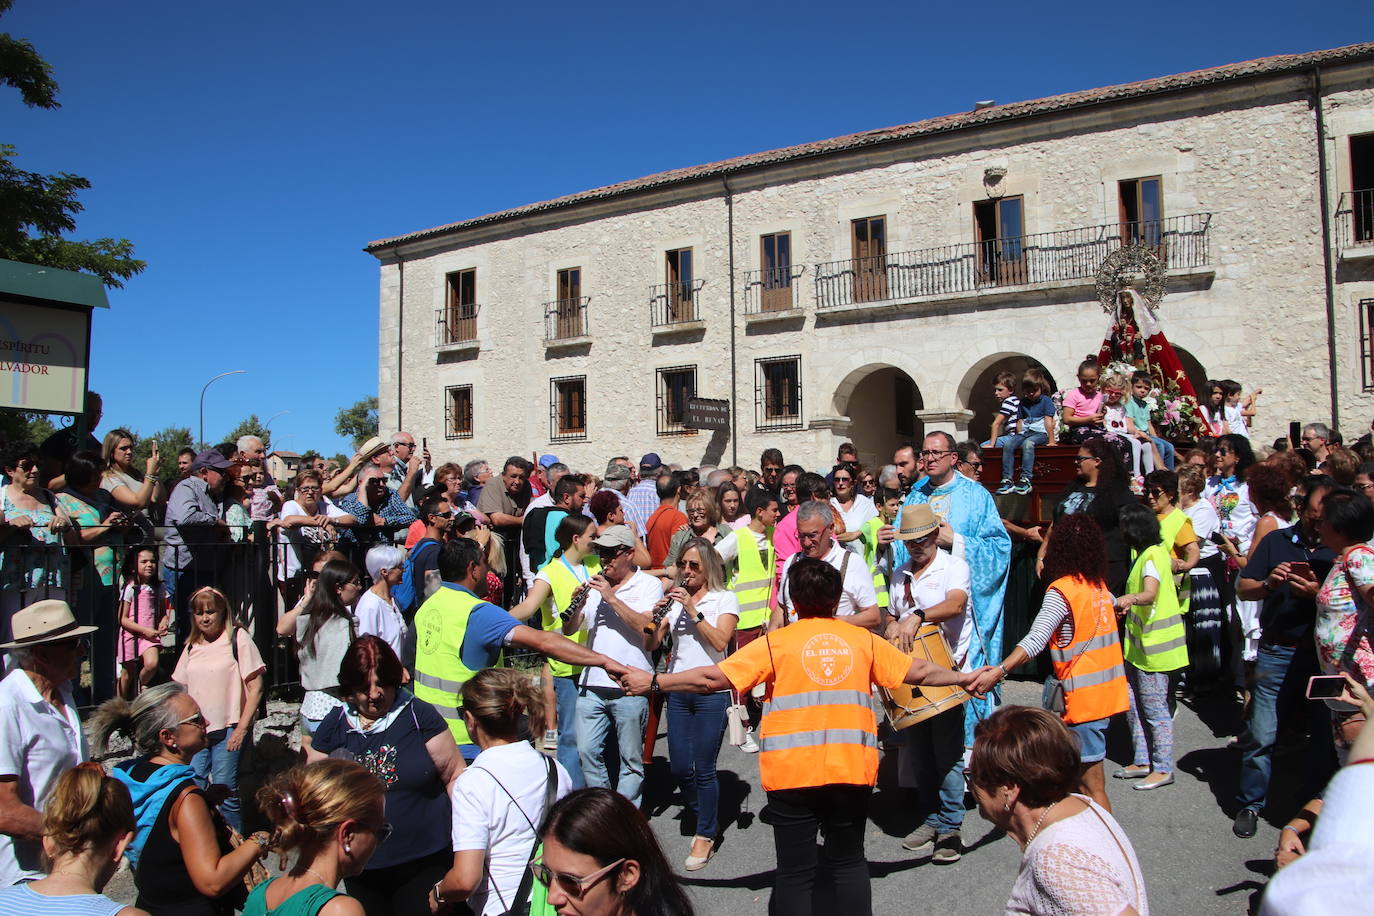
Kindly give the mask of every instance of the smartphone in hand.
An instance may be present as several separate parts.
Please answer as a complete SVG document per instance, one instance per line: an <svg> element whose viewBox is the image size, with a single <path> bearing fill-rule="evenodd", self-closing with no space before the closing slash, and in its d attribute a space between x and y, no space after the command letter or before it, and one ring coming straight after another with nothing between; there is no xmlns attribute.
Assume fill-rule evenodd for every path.
<svg viewBox="0 0 1374 916"><path fill-rule="evenodd" d="M1346 689L1346 681L1343 675L1316 675L1309 678L1306 694L1307 698L1315 700L1338 699Z"/></svg>
<svg viewBox="0 0 1374 916"><path fill-rule="evenodd" d="M1297 576L1306 580L1310 580L1314 579L1310 563L1306 561L1292 561L1289 565L1290 572Z"/></svg>

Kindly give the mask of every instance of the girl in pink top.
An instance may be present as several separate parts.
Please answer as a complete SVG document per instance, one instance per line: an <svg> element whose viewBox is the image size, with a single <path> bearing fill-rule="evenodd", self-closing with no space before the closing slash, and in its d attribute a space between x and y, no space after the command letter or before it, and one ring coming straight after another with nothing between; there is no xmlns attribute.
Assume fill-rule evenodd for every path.
<svg viewBox="0 0 1374 916"><path fill-rule="evenodd" d="M121 667L118 686L120 696L129 701L150 684L157 672L162 637L168 632L170 619L170 603L164 588L157 578L159 564L156 551L150 547L129 552L123 571L124 586L120 600L119 613L120 635L118 656Z"/></svg>
<svg viewBox="0 0 1374 916"><path fill-rule="evenodd" d="M1095 356L1091 356L1080 364L1077 375L1079 386L1066 392L1063 398L1061 418L1069 430L1063 440L1070 444L1080 444L1088 439L1103 436L1106 431L1103 424L1106 414L1103 404L1103 395L1098 386L1100 370Z"/></svg>

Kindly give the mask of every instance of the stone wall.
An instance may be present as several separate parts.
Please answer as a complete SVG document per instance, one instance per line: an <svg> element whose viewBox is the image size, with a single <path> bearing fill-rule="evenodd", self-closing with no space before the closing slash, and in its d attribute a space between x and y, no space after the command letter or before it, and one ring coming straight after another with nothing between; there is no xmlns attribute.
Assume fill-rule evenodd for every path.
<svg viewBox="0 0 1374 916"><path fill-rule="evenodd" d="M1083 355L1097 351L1107 324L1089 280L990 290L817 315L814 264L851 258L850 221L858 217L886 216L889 253L974 241L973 202L987 197L986 168L1006 169L1002 194L1024 196L1026 234L1117 223L1119 180L1161 175L1165 217L1210 212L1208 263L1173 276L1160 313L1167 335L1214 376L1265 388L1253 434L1258 445L1284 433L1289 419L1328 419L1331 412L1328 343L1315 121L1304 81L1284 78L1005 124L731 180L694 186L546 218L455 234L405 255L403 353L396 353L400 266L382 264L380 403L383 430L396 426L398 370L404 428L427 437L438 460L551 452L578 468L600 471L607 456L654 451L681 464L730 463L737 447L723 435L655 436L656 369L695 364L700 396L731 398L730 215L736 278L734 402L739 463L755 467L761 449L772 444L808 465L823 464L852 432L849 416L874 414L849 403L852 392L872 371L895 366L915 380L926 428L967 429L974 379L1003 357L1023 355L1042 363L1066 386ZM1374 295L1374 268L1337 261L1335 333L1341 425L1354 439L1374 412L1374 397L1362 390L1358 301ZM760 234L790 231L794 265L807 265L799 286L801 316L759 324L743 316L743 273L760 267ZM1374 92L1367 73L1351 72L1335 82L1325 98L1333 201L1349 186L1348 135L1374 129ZM656 337L649 323L650 286L665 283L664 252L693 247L705 326L700 331ZM755 360L800 354L805 428L786 432L755 431ZM434 312L443 306L447 272L477 268L480 351L435 353ZM543 304L556 298L556 271L580 265L583 293L590 296L590 344L569 349L545 349ZM586 441L550 442L550 378L587 378L588 430ZM445 386L469 384L475 393L473 437L446 441L443 434Z"/></svg>

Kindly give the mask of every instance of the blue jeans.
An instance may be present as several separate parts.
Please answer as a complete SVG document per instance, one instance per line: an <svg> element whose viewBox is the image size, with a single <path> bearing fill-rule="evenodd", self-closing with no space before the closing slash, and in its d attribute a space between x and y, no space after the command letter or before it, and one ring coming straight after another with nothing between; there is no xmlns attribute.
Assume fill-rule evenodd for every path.
<svg viewBox="0 0 1374 916"><path fill-rule="evenodd" d="M714 839L719 832L718 813L720 790L716 765L726 725L726 712L730 702L730 692L720 692L706 695L671 693L667 696L667 730L670 770L682 787L686 807L697 817L696 834Z"/></svg>
<svg viewBox="0 0 1374 916"><path fill-rule="evenodd" d="M572 677L553 677L553 683L555 691L559 729L559 734L556 758L569 773L572 789L585 788L586 782L583 775L577 741L577 690L576 679Z"/></svg>
<svg viewBox="0 0 1374 916"><path fill-rule="evenodd" d="M1020 478L1028 480L1032 477L1034 467L1035 449L1037 445L1047 445L1048 437L1043 429L1032 429L1025 433L1005 435L998 438L995 444L1002 447L1003 463L1002 477L1005 481L1014 479L1014 453L1018 446L1021 451L1021 471Z"/></svg>
<svg viewBox="0 0 1374 916"><path fill-rule="evenodd" d="M639 804L644 776L643 745L648 712L648 697L617 696L621 691L607 688L581 688L576 700L576 721L577 741L583 775L588 786L611 788L607 766L603 755L608 732L613 725L616 731L620 765L615 789L637 806Z"/></svg>
<svg viewBox="0 0 1374 916"><path fill-rule="evenodd" d="M924 822L943 834L959 829L964 818L965 781L963 775L964 728L965 711L963 706L956 706L905 729L914 762L921 809L929 812Z"/></svg>
<svg viewBox="0 0 1374 916"><path fill-rule="evenodd" d="M1150 437L1157 447L1164 462L1164 465L1167 469L1174 470L1176 461L1176 451L1174 445L1170 442L1160 437Z"/></svg>
<svg viewBox="0 0 1374 916"><path fill-rule="evenodd" d="M240 750L228 751L227 744L235 729L231 727L206 733L206 746L194 755L190 764L199 782L227 786L230 790L229 796L220 804L219 809L226 821L236 830L242 831L241 805L238 795L238 767Z"/></svg>
<svg viewBox="0 0 1374 916"><path fill-rule="evenodd" d="M1272 757L1280 726L1300 717L1306 721L1309 738L1306 743L1310 759L1304 768L1310 784L1319 785L1329 771L1329 711L1325 704L1306 700L1305 695L1309 676L1319 673L1314 648L1309 644L1300 649L1261 643L1259 647L1246 726L1240 737L1241 765L1237 802L1239 807L1259 811L1265 806L1272 768ZM1305 791L1303 797L1311 797L1313 792Z"/></svg>

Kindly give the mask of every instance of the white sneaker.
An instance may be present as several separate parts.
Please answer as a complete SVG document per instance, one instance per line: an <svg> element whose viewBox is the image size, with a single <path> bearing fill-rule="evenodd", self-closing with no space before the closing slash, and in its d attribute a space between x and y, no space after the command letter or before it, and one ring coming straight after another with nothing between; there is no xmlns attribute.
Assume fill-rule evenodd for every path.
<svg viewBox="0 0 1374 916"><path fill-rule="evenodd" d="M747 753L759 753L759 746L755 740L752 728L746 729L744 742L740 745L740 749Z"/></svg>

